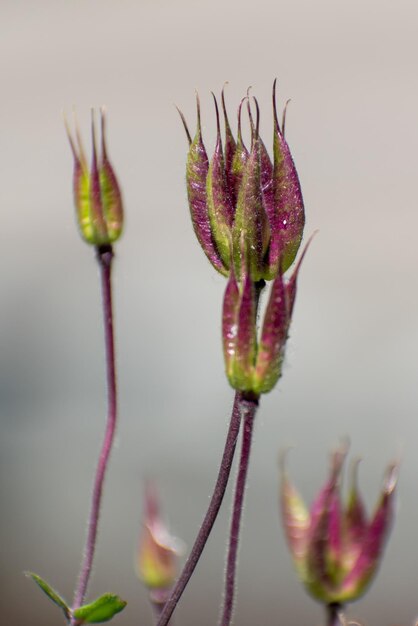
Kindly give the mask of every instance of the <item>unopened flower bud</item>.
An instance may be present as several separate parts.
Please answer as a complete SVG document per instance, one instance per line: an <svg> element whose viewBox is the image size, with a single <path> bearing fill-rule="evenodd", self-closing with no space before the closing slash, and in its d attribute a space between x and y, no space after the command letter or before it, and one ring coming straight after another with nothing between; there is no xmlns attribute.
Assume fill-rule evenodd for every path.
<svg viewBox="0 0 418 626"><path fill-rule="evenodd" d="M160 515L158 498L153 484L147 482L145 492L145 505L143 525L139 543L139 548L137 562L137 572L140 579L153 593L152 597L153 601L159 597L158 593L171 588L176 578L178 557L180 550L180 542L170 534Z"/></svg>
<svg viewBox="0 0 418 626"><path fill-rule="evenodd" d="M254 99L257 112L255 123L252 118L248 96L241 102L238 112L238 132L236 142L233 136L227 115L223 92L222 98L225 132L224 148L221 139L218 107L215 99L217 134L214 156L209 161L202 138L199 102L197 98L197 129L193 141L184 118L180 112L190 145L188 154L186 174L188 197L193 226L197 237L206 255L216 270L226 276L230 274L233 264L236 275L240 273L242 241L244 235L245 256L248 260L250 277L253 282L275 279L280 270L283 274L294 261L301 242L304 225L304 210L301 190L297 174L289 148L284 136L284 121L281 129L277 118L274 82L273 95L273 111L274 125L272 162L259 135L259 113L258 102ZM241 132L241 108L246 99L249 113L251 132L251 149L247 149L243 142Z"/></svg>
<svg viewBox="0 0 418 626"><path fill-rule="evenodd" d="M272 283L259 339L257 341L256 313L262 284L253 283L244 266L241 281L237 280L232 267L224 295L222 330L225 366L228 379L232 387L241 391L252 392L257 395L271 391L281 375L286 343L288 336L296 293L297 279L300 268L311 237L290 279L286 281L280 271Z"/></svg>
<svg viewBox="0 0 418 626"><path fill-rule="evenodd" d="M282 473L281 496L283 526L298 575L309 593L316 599L327 604L342 604L358 599L366 590L375 575L383 556L384 549L394 516L394 495L396 484L398 467L395 463L388 467L384 480L382 492L373 515L368 519L357 485L357 463L354 468L348 502L346 506L341 505L340 487L342 466L346 456L346 447L341 447L332 455L330 475L328 480L311 507L309 511L288 478L284 466Z"/></svg>
<svg viewBox="0 0 418 626"><path fill-rule="evenodd" d="M121 193L114 171L108 159L105 136L105 113L103 107L100 112L101 118L101 153L99 157L96 145L95 117L92 110L92 161L89 169L77 124L74 138L71 133L68 124L65 119L67 133L74 158L73 190L79 228L82 236L86 242L96 246L110 245L120 237L123 225L123 209Z"/></svg>

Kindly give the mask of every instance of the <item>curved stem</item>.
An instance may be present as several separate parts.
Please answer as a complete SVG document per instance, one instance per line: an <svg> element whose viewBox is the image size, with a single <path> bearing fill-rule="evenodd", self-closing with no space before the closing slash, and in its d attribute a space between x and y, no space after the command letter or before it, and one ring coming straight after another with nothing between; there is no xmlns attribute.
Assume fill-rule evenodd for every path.
<svg viewBox="0 0 418 626"><path fill-rule="evenodd" d="M344 622L343 613L343 605L339 603L331 603L326 606L327 618L327 626L343 626Z"/></svg>
<svg viewBox="0 0 418 626"><path fill-rule="evenodd" d="M88 523L88 529L83 560L74 599L73 610L80 607L84 602L94 559L104 480L116 429L117 413L117 399L113 319L111 272L113 253L112 246L97 247L97 259L99 264L101 277L103 310L105 342L107 386L108 406L107 421L105 435L97 466L93 490L91 508Z"/></svg>
<svg viewBox="0 0 418 626"><path fill-rule="evenodd" d="M236 585L235 583L239 542L239 537L246 483L249 464L253 431L254 418L258 403L257 399L248 398L242 405L242 410L244 421L241 453L236 483L232 516L231 521L230 533L225 580L225 593L222 613L222 617L220 622L221 626L229 626L231 621L234 604L234 600Z"/></svg>
<svg viewBox="0 0 418 626"><path fill-rule="evenodd" d="M221 506L228 482L240 427L242 412L242 394L236 391L229 429L227 435L225 446L219 471L213 494L206 514L190 554L169 599L165 605L158 622L156 626L167 626L171 616L199 560L211 531Z"/></svg>

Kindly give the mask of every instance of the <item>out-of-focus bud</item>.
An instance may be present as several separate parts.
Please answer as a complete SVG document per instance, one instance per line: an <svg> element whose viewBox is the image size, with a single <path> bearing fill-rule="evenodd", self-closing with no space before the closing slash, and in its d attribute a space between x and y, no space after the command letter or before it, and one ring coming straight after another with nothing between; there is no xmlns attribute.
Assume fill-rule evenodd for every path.
<svg viewBox="0 0 418 626"><path fill-rule="evenodd" d="M85 241L97 247L114 243L120 237L123 226L123 209L121 193L114 171L108 159L105 136L105 113L103 107L100 112L101 118L101 153L98 157L96 143L95 120L94 112L92 109L92 157L91 166L89 170L77 123L76 122L75 139L70 130L66 119L64 118L67 133L74 158L73 192L77 215L77 219L81 234Z"/></svg>
<svg viewBox="0 0 418 626"><path fill-rule="evenodd" d="M307 244L299 261L289 280L285 281L280 271L272 283L259 340L257 340L256 318L260 285L253 283L244 266L241 280L237 281L233 267L231 270L224 297L222 326L224 357L227 377L232 387L240 391L251 392L257 395L271 391L281 376L283 359L296 295L297 276L311 238Z"/></svg>
<svg viewBox="0 0 418 626"><path fill-rule="evenodd" d="M259 135L259 108L255 98L257 116L254 124L247 95L247 99L251 130L251 147L248 151L242 140L241 127L241 116L242 100L238 112L238 134L235 142L227 116L223 92L222 101L225 124L225 147L222 146L218 109L216 101L217 136L214 155L209 162L202 138L199 100L197 100L197 129L193 141L184 118L180 112L190 144L186 174L189 205L195 233L206 255L216 270L226 276L230 275L233 264L236 275L241 273L243 240L250 278L254 282L274 279L279 272L284 273L294 261L301 242L304 225L304 210L301 190L297 174L288 145L284 137L284 121L281 129L277 118L274 82L273 93L274 133L273 138L273 164Z"/></svg>
<svg viewBox="0 0 418 626"><path fill-rule="evenodd" d="M330 476L309 511L288 478L283 462L282 472L281 497L282 520L287 540L298 575L309 593L316 599L327 604L342 604L358 599L366 590L373 578L382 559L385 545L394 518L394 495L397 479L398 467L396 463L389 465L384 479L382 492L372 517L368 519L357 487L357 470L358 462L354 465L349 497L346 507L341 504L340 489L342 467L347 453L347 445L334 451L331 460Z"/></svg>
<svg viewBox="0 0 418 626"><path fill-rule="evenodd" d="M139 578L150 591L152 601L165 603L166 599L165 591L169 591L176 579L178 555L181 551L181 542L175 538L171 536L160 515L158 500L155 487L152 483L147 483L145 487L145 496L143 524L140 538L136 569Z"/></svg>

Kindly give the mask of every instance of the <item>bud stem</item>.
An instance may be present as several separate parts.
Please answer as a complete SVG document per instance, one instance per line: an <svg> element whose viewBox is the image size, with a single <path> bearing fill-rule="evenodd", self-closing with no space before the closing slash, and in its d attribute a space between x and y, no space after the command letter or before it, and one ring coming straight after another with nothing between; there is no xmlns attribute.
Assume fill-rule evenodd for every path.
<svg viewBox="0 0 418 626"><path fill-rule="evenodd" d="M219 472L212 497L206 514L188 559L168 601L165 605L158 622L156 626L167 626L179 600L199 560L208 539L222 503L228 482L240 427L242 412L243 394L236 391L232 413Z"/></svg>
<svg viewBox="0 0 418 626"><path fill-rule="evenodd" d="M339 603L331 603L326 606L327 618L327 626L344 626L345 622L343 614L343 605Z"/></svg>
<svg viewBox="0 0 418 626"><path fill-rule="evenodd" d="M169 589L168 589L161 592L161 596L158 600L154 600L152 597L152 592L151 595L151 602L153 610L154 616L154 622L157 623L161 615L165 605L164 601L160 601L162 600L163 593L168 601L170 594L171 590ZM171 626L173 621L169 621L169 626Z"/></svg>
<svg viewBox="0 0 418 626"><path fill-rule="evenodd" d="M228 552L225 579L225 592L222 613L221 626L229 626L232 617L236 584L235 583L239 542L239 537L246 483L249 464L253 431L254 419L258 403L258 396L243 395L240 408L244 422L243 429L241 453L236 483L232 516L231 521Z"/></svg>
<svg viewBox="0 0 418 626"><path fill-rule="evenodd" d="M83 605L85 598L91 572L95 552L104 480L116 429L117 411L117 396L113 320L111 272L113 253L112 245L104 245L96 248L101 277L105 343L107 383L108 409L105 435L97 466L93 489L91 509L88 521L88 530L84 553L83 561L74 598L73 610ZM72 620L71 625L76 623Z"/></svg>

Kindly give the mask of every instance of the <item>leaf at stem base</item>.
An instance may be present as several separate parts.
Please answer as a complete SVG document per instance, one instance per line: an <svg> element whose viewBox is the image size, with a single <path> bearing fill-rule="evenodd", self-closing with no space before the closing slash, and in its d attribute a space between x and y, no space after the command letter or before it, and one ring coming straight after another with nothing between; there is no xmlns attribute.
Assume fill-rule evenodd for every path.
<svg viewBox="0 0 418 626"><path fill-rule="evenodd" d="M62 609L64 613L67 620L69 620L70 616L70 609L66 603L60 595L45 581L38 575L32 572L25 572L25 575L31 578L42 590L50 599L53 602L60 608Z"/></svg>
<svg viewBox="0 0 418 626"><path fill-rule="evenodd" d="M77 619L79 624L85 624L100 623L108 621L116 614L122 611L125 607L127 603L118 596L110 593L106 593L91 603L83 606L73 611L73 616Z"/></svg>

